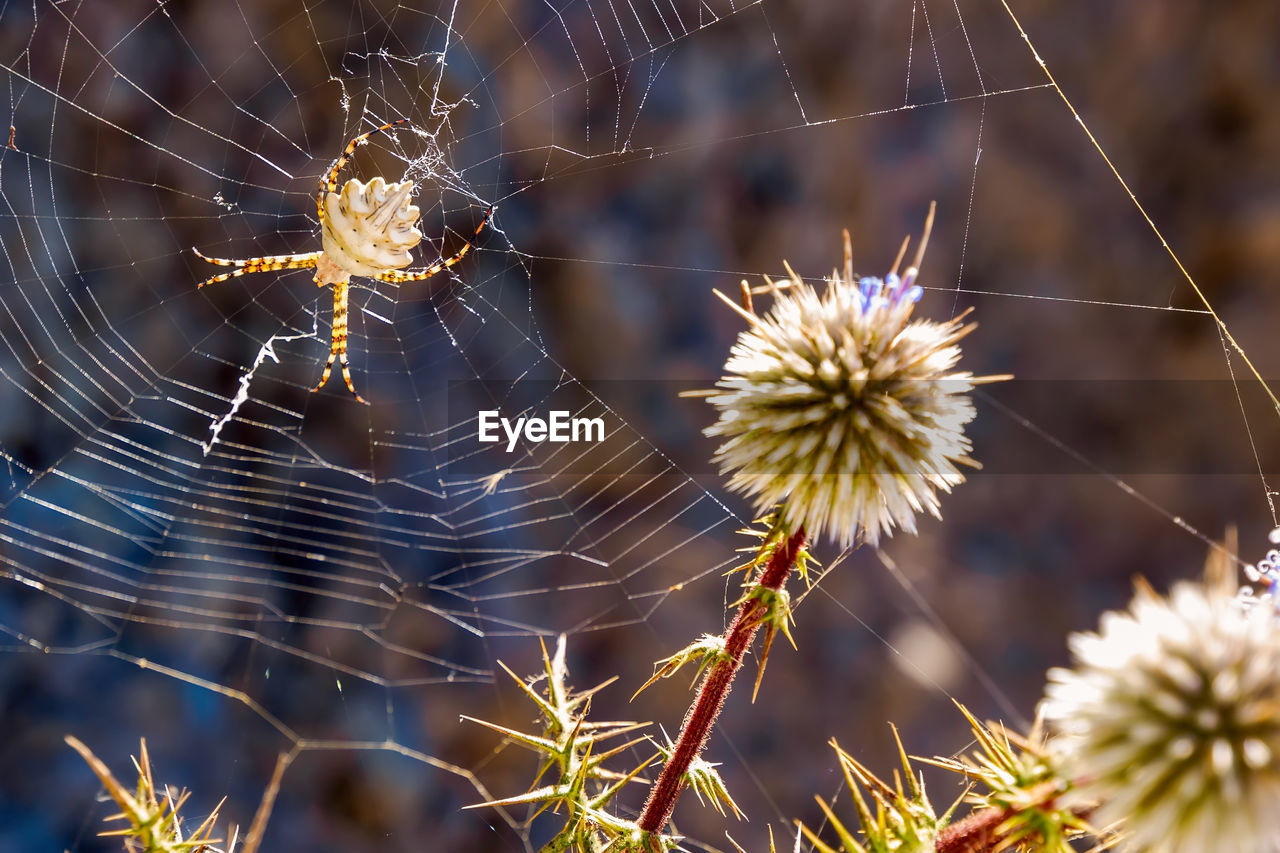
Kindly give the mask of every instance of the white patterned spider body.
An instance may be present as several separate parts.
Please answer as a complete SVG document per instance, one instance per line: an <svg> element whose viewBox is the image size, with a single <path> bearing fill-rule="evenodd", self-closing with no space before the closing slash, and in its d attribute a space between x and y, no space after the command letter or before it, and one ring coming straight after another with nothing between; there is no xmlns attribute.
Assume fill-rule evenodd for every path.
<svg viewBox="0 0 1280 853"><path fill-rule="evenodd" d="M378 176L366 184L353 177L337 191L337 177L356 149L374 135L408 121L404 119L381 126L352 140L321 182L316 205L321 226L322 251L300 254L231 259L209 257L192 248L197 256L210 263L236 269L204 280L198 288L250 273L315 267L314 281L318 287L332 286L334 298L330 352L320 381L311 391L319 391L329 380L335 360L339 362L345 384L358 401L368 404L354 389L348 362L347 349L350 277L359 276L397 284L427 279L459 262L471 250L474 240L488 222L494 207L490 207L470 240L453 256L421 270L404 270L414 262L411 252L423 238L416 225L421 211L409 202L414 188L412 180L389 184Z"/></svg>

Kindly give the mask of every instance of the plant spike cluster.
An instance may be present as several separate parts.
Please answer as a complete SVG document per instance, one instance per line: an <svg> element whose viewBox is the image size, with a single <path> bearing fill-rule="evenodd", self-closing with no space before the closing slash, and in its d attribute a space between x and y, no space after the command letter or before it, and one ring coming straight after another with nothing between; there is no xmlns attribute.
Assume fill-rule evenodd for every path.
<svg viewBox="0 0 1280 853"><path fill-rule="evenodd" d="M757 583L747 590L732 606L737 607L750 606L754 601L756 614L755 621L765 631L755 680L753 684L752 704L756 699L776 634L780 632L785 635L793 649L798 648L790 631L790 625L794 623L789 592L784 588L773 588Z"/></svg>
<svg viewBox="0 0 1280 853"><path fill-rule="evenodd" d="M69 734L64 740L81 755L120 809L120 813L107 817L108 821L124 820L129 824L119 829L99 833L103 837L122 837L126 853L233 853L236 843L235 835L225 851L212 846L221 842L211 836L222 802L213 811L198 827L185 838L182 829L183 820L178 814L191 792L184 791L175 796L167 789L162 796L157 792L145 740L141 741L139 756L134 762L139 775L136 791L132 794L116 779L107 766L82 742Z"/></svg>
<svg viewBox="0 0 1280 853"><path fill-rule="evenodd" d="M803 823L798 824L801 833L819 853L923 853L935 850L936 840L959 804L959 799L941 816L937 816L925 792L923 779L919 777L904 749L895 726L893 732L902 765L902 771L894 771L892 785L880 779L832 740L831 745L836 752L847 787L854 802L861 828L861 841L842 823L828 804L819 797L815 799L840 841L840 848L834 848L825 843ZM874 813L862 790L867 791L875 805Z"/></svg>
<svg viewBox="0 0 1280 853"><path fill-rule="evenodd" d="M750 589L756 580L756 575L767 565L776 548L786 543L788 529L776 509L753 521L751 526L740 529L738 533L760 541L756 544L749 545L736 549L738 553L748 553L752 555L751 559L727 571L726 576L740 572L744 574L742 584L744 590ZM796 557L794 569L808 587L813 585L809 575L809 565L822 566L805 546Z"/></svg>
<svg viewBox="0 0 1280 853"><path fill-rule="evenodd" d="M741 552L753 554L752 559L730 570L727 574L743 572L742 595L729 605L731 610L757 601L755 621L765 632L753 687L752 702L756 699L776 634L782 632L794 650L797 646L789 628L794 623L790 593L782 586L776 589L760 583L765 567L770 561L776 549L786 544L789 536L787 525L779 511L776 510L753 522L753 526L742 529L740 533L759 540L759 544L737 549ZM793 569L808 587L812 587L809 571L810 564L821 566L814 558L806 540L793 557ZM686 654L708 638L704 636L701 640L676 654ZM710 661L704 660L702 668Z"/></svg>
<svg viewBox="0 0 1280 853"><path fill-rule="evenodd" d="M855 834L820 797L817 802L840 844L834 847L823 841L815 831L799 822L800 831L818 853L1002 853L1009 850L1025 853L1076 853L1071 840L1088 834L1102 839L1094 851L1108 848L1116 839L1102 836L1086 822L1086 812L1067 795L1074 785L1062 772L1055 757L1039 745L1042 739L1036 729L1026 738L1007 732L1002 725L979 723L963 706L959 706L974 734L978 749L973 756L915 760L964 775L971 785L941 816L936 814L926 794L924 784L904 749L895 727L894 736L903 768L894 771L892 784L883 781L832 741L857 813L859 831ZM962 818L952 821L960 804L967 801L974 808Z"/></svg>
<svg viewBox="0 0 1280 853"><path fill-rule="evenodd" d="M529 683L500 663L503 669L538 708L543 725L541 734L529 734L470 717L462 717L501 734L513 742L539 753L543 760L530 790L523 794L473 805L468 808L534 805L533 818L549 810L558 813L564 808L565 825L542 849L543 853L659 853L676 848L677 836L645 833L633 822L617 817L606 809L619 791L632 781L643 781L638 776L658 757L657 753L625 774L604 768L604 762L646 740L643 736L599 753L596 748L603 742L649 725L635 722L587 722L591 698L615 679L611 679L585 691L575 691L567 684L569 673L565 662L566 642L564 635L559 636L553 657L543 644L544 675ZM553 783L536 787L548 771L557 777ZM532 685L545 679L545 688L541 693Z"/></svg>
<svg viewBox="0 0 1280 853"><path fill-rule="evenodd" d="M744 572L743 594L729 605L730 609L739 609L756 601L754 623L765 632L756 678L753 687L752 702L756 698L775 635L781 631L794 649L796 644L789 628L794 623L789 592L784 588L774 589L759 583L761 573L776 549L787 541L788 533L775 512L755 522L767 527L749 527L738 532L761 540L758 544L739 550L752 553L752 559L730 570L727 574ZM666 658L655 661L655 674L637 690L632 699L661 679L671 677L687 664L696 664L695 681L713 664L733 663L726 651L726 637L705 634ZM806 545L802 545L794 556L794 569L808 585L809 581L809 564L817 564Z"/></svg>
<svg viewBox="0 0 1280 853"><path fill-rule="evenodd" d="M719 773L715 768L720 765L711 763L699 756L694 758L689 767L685 772L685 784L693 790L700 803L709 803L722 816L726 816L725 805L740 820L744 815L731 796ZM657 745L664 761L669 761L674 751L674 744L666 737L666 745Z"/></svg>
<svg viewBox="0 0 1280 853"><path fill-rule="evenodd" d="M985 849L1035 851L1039 853L1074 853L1071 839L1087 834L1097 835L1078 810L1061 799L1072 786L1050 753L1041 747L1038 726L1025 738L1009 732L1000 724L981 724L964 706L957 704L970 726L979 748L974 755L958 759L936 759L926 762L961 774L981 784L981 789L969 793L968 800L977 807L975 811L940 834L937 851L970 850L975 836L980 836L990 843Z"/></svg>
<svg viewBox="0 0 1280 853"><path fill-rule="evenodd" d="M697 667L691 689L709 665L726 660L724 638L716 635L704 634L689 645L667 657L655 662L655 674L639 688L632 697L632 701L642 692L661 679L670 677L680 670L685 664L696 663Z"/></svg>

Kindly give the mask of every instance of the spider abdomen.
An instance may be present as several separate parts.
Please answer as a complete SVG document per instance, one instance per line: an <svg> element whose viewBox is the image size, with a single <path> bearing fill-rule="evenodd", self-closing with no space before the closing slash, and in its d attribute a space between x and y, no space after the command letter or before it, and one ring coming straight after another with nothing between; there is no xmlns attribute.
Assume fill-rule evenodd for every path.
<svg viewBox="0 0 1280 853"><path fill-rule="evenodd" d="M350 275L369 277L387 270L405 268L412 263L411 251L423 238L416 225L421 211L409 202L414 186L412 180L388 184L380 177L375 177L367 185L354 178L345 183L340 193L329 192L325 197L322 230L323 252L332 263Z"/></svg>

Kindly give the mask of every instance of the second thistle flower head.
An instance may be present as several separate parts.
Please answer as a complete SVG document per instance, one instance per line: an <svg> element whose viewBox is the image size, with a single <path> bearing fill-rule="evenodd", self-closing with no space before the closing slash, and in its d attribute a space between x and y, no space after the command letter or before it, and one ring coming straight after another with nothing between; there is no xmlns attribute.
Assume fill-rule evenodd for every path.
<svg viewBox="0 0 1280 853"><path fill-rule="evenodd" d="M1104 614L1099 632L1072 635L1073 668L1051 670L1041 713L1056 732L1055 741L1076 780L1078 798L1099 803L1089 821L1102 827L1124 818L1125 849L1166 853L1269 852L1280 848L1280 631L1271 608L1240 608L1230 592L1184 581L1166 599L1143 587L1127 612Z"/></svg>
<svg viewBox="0 0 1280 853"><path fill-rule="evenodd" d="M922 290L914 283L928 236L928 223L915 260L900 279L895 271L883 278L854 278L849 235L845 233L845 269L833 272L821 294L790 271L790 281L771 287L776 301L763 317L745 311L752 325L739 336L710 401L719 411L719 419L705 434L726 439L714 456L732 489L751 496L758 510L767 511L780 502L782 519L793 528L803 525L812 538L827 534L846 546L861 538L873 543L897 526L914 532L914 515L923 510L939 515L938 489L947 491L964 480L956 465L969 463L970 443L963 428L976 414L969 393L977 381L971 373L953 371L961 354L958 342L973 329L959 318L939 323L910 317Z"/></svg>

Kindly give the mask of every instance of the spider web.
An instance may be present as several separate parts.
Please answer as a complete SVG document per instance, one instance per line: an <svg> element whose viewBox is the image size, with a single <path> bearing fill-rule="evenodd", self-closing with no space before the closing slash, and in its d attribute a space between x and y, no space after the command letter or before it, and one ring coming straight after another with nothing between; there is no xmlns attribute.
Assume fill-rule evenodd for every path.
<svg viewBox="0 0 1280 853"><path fill-rule="evenodd" d="M532 714L497 669L536 670L539 639L567 632L577 684L622 676L595 708L604 717L678 722L689 694L667 683L626 704L654 661L717 623L746 515L707 465L706 406L676 393L712 383L739 323L708 295L791 263L813 278L838 260L838 227L851 226L861 269L881 273L935 197L941 213L926 265L924 314L941 318L973 305L982 326L967 342L966 367L1028 379L984 396L974 434L986 469L943 505L946 519L874 552L817 553L834 568L800 608L799 652L777 651L757 706L733 702L711 751L752 822L729 829L748 849L764 849L766 824L815 819L810 795L834 792L825 738L863 743L871 766L888 766L890 718L915 753L952 752L963 738L949 699L1016 722L1031 713L1046 663L1062 660L1063 636L1121 601L1133 573L1186 575L1228 522L1253 535L1271 527L1274 405L1252 374L1267 375L1269 297L1251 280L1275 245L1254 176L1217 125L1267 138L1263 120L1218 115L1201 148L1160 145L1165 161L1147 162L1141 140L1196 137L1194 79L1144 78L1142 61L1203 24L1211 6L1143 20L1121 11L1032 12L974 0L854 4L671 0L426 4L309 2L0 4L0 56L13 140L0 154L0 400L0 616L4 746L0 847L118 850L95 837L108 807L85 807L95 783L60 740L73 732L116 768L144 735L162 772L196 792L196 810L231 796L231 817L246 825L281 752L291 755L263 850L535 849L542 839L520 814L459 807L528 787L530 768L459 714L523 728ZM424 235L420 266L458 252L492 204L498 209L466 261L423 283L352 282L352 368L362 407L337 378L310 394L329 347L330 300L305 271L254 274L196 290L214 272L189 251L236 258L317 250L316 183L350 138L399 117L410 121L362 146L342 177L414 179ZM601 417L608 433L599 445L476 444L480 410ZM676 817L694 849L728 849L720 819L683 804ZM1238 98L1265 92L1264 64L1241 62L1222 82ZM1244 57L1266 55L1265 39L1244 42L1217 18L1205 31ZM1102 97L1101 78L1139 80L1132 101ZM1204 219L1241 227L1237 241L1203 229ZM1146 35L1135 50L1111 32Z"/></svg>

